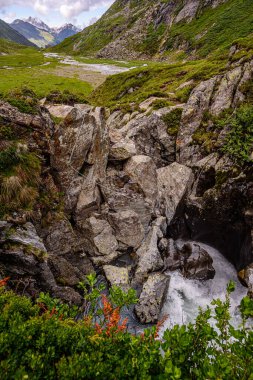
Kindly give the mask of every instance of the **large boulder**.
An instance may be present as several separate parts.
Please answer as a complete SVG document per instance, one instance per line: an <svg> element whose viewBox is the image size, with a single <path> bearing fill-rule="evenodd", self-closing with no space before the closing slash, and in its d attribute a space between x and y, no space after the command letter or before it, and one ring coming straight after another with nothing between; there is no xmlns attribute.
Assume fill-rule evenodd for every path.
<svg viewBox="0 0 253 380"><path fill-rule="evenodd" d="M183 165L181 165L176 162L172 164L163 168L157 169L158 187L158 192L159 208L162 215L166 216L168 224L171 222L180 203L186 196L188 192L193 181L193 177L191 169Z"/></svg>
<svg viewBox="0 0 253 380"><path fill-rule="evenodd" d="M130 287L129 282L129 269L127 268L114 266L112 265L104 265L103 268L105 275L111 286L115 285L120 287L125 291L129 290Z"/></svg>
<svg viewBox="0 0 253 380"><path fill-rule="evenodd" d="M94 254L97 256L104 256L109 255L115 252L118 248L118 244L117 240L109 223L105 220L96 218L93 216L88 219L88 224L89 230L95 247Z"/></svg>
<svg viewBox="0 0 253 380"><path fill-rule="evenodd" d="M35 228L32 223L27 223L22 226L17 226L3 221L0 225L0 264L4 274L10 276L12 283L15 283L17 290L28 295L38 295L40 291L49 292L65 301L79 304L81 301L81 297L75 290L68 287L58 286L53 273L48 264L48 253L42 241L38 235ZM67 276L66 269L71 270L69 265L66 261L63 275ZM74 274L69 273L69 278L73 278ZM73 281L69 281L69 285L73 285ZM61 266L56 266L58 272Z"/></svg>
<svg viewBox="0 0 253 380"><path fill-rule="evenodd" d="M109 218L110 224L115 232L115 236L119 243L123 245L123 247L127 248L131 247L135 249L139 247L141 243L144 238L144 229L141 223L137 213L131 210L123 210L118 212L109 214Z"/></svg>
<svg viewBox="0 0 253 380"><path fill-rule="evenodd" d="M196 243L192 242L187 242L182 245L180 241L176 243L173 239L169 239L167 243L166 247L163 251L164 259L164 268L169 271L180 270L184 277L191 279L204 280L208 280L213 278L215 274L215 271L212 265L213 261L211 257L206 250Z"/></svg>
<svg viewBox="0 0 253 380"><path fill-rule="evenodd" d="M169 284L169 277L164 274L158 273L152 273L144 284L138 303L135 307L135 312L139 320L143 323L154 323L158 321L162 306L168 290Z"/></svg>
<svg viewBox="0 0 253 380"><path fill-rule="evenodd" d="M141 284L147 277L149 273L163 269L163 261L158 247L160 238L161 240L165 233L166 226L166 222L165 218L161 217L154 222L149 233L143 243L137 251L136 253L138 261L137 266L135 273L134 283Z"/></svg>
<svg viewBox="0 0 253 380"><path fill-rule="evenodd" d="M184 276L189 279L206 280L213 279L215 275L215 271L212 265L213 261L211 257L206 250L202 248L199 244L187 242L181 249L180 253L183 257L183 264L182 271Z"/></svg>
<svg viewBox="0 0 253 380"><path fill-rule="evenodd" d="M123 122L122 116L117 111L114 118L113 114L109 119L107 123L109 130L110 141L112 142L111 155L113 156L113 151L118 147L127 145L127 151L131 147L131 153L130 153L132 157L132 152L135 151L135 155L143 155L151 157L157 166L160 167L168 164L174 161L175 157L175 138L170 137L167 132L167 126L163 119L163 115L153 112L150 116L139 114L132 116L128 122L127 121ZM120 117L121 122L115 125L115 117L117 121ZM171 108L167 113L173 110L172 106ZM122 152L119 157L119 160L122 156Z"/></svg>
<svg viewBox="0 0 253 380"><path fill-rule="evenodd" d="M134 156L128 160L124 168L124 170L131 180L138 184L144 195L147 200L148 200L153 206L155 202L157 197L157 179L156 166L151 157L142 155L137 155L139 156Z"/></svg>

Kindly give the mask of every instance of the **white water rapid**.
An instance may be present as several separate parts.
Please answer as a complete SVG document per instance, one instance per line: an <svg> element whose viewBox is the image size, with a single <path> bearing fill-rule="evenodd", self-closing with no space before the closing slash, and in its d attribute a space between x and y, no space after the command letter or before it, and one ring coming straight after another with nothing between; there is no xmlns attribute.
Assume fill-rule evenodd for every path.
<svg viewBox="0 0 253 380"><path fill-rule="evenodd" d="M237 277L237 273L233 265L227 261L225 257L219 252L213 248L201 243L197 243L207 250L210 255L213 259L213 266L216 272L214 279L206 281L189 280L183 277L178 271L174 272L168 272L171 278L167 298L163 306L162 315L169 315L164 325L163 330L173 327L176 324L186 324L194 321L198 313L198 307L206 308L208 305L211 306L211 302L215 297L224 300L227 285L230 280L234 281L236 285L236 289L231 296L231 312L233 324L237 325L240 321L238 307L242 298L247 294L247 288L242 286Z"/></svg>

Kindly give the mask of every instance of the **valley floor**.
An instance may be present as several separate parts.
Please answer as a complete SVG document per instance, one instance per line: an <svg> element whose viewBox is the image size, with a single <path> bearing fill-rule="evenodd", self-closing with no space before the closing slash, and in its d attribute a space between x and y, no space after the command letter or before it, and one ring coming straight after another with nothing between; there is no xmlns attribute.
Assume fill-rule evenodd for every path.
<svg viewBox="0 0 253 380"><path fill-rule="evenodd" d="M84 97L89 95L93 89L97 87L103 83L109 75L120 73L128 70L133 67L142 66L144 62L132 62L134 63L106 60L102 60L78 57L78 61L69 56L60 56L57 54L44 53L30 48L25 48L18 51L0 54L0 73L1 77L0 92L3 95L12 90L24 86L28 87L34 91L38 97L43 98L51 92L57 90L63 91L67 90L74 94L82 94Z"/></svg>

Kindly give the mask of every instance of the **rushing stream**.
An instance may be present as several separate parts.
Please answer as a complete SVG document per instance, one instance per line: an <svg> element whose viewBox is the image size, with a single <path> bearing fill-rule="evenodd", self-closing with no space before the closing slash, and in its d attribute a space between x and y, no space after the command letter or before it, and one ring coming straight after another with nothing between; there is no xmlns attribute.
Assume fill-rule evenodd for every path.
<svg viewBox="0 0 253 380"><path fill-rule="evenodd" d="M164 325L164 329L171 327L176 324L183 324L193 322L197 315L199 307L206 308L214 298L219 298L224 299L227 284L230 280L234 281L236 285L236 289L231 296L231 314L233 317L233 323L236 324L240 321L238 309L241 300L247 293L247 289L243 286L242 286L237 277L237 273L233 265L227 261L223 255L213 248L204 244L198 243L200 245L205 248L213 259L213 266L216 272L214 279L206 281L189 280L185 278L178 272L169 272L171 279L168 294L162 312L163 315L168 315L168 318Z"/></svg>

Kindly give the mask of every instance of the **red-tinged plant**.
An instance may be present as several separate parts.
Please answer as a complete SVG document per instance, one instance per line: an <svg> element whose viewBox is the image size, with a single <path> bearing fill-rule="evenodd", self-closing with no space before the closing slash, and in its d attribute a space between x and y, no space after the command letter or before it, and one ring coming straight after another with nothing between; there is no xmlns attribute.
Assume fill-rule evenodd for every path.
<svg viewBox="0 0 253 380"><path fill-rule="evenodd" d="M120 307L113 307L113 306L105 295L102 295L102 311L103 319L101 323L102 324L96 323L95 325L95 329L98 334L106 333L105 334L106 336L110 337L114 334L118 334L118 333L126 331L128 319L126 317L120 324Z"/></svg>
<svg viewBox="0 0 253 380"><path fill-rule="evenodd" d="M157 325L155 327L155 331L154 338L158 338L159 336L160 331L163 326L165 322L168 318L168 315L166 315L159 321L158 321Z"/></svg>
<svg viewBox="0 0 253 380"><path fill-rule="evenodd" d="M0 281L0 288L3 287L5 287L6 286L8 281L9 281L10 277L7 277L1 280Z"/></svg>

